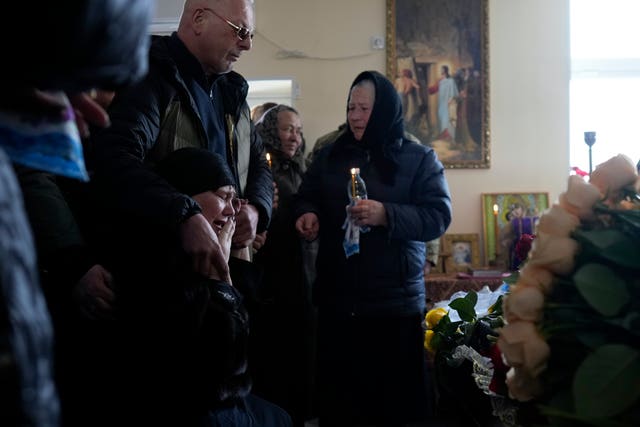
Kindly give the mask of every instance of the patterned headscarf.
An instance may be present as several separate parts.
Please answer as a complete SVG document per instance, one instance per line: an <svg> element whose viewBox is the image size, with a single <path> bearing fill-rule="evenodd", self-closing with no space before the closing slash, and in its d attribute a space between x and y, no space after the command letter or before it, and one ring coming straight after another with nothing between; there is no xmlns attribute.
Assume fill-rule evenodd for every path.
<svg viewBox="0 0 640 427"><path fill-rule="evenodd" d="M262 117L256 125L256 130L259 134L261 138L266 150L279 158L284 160L284 156L281 152L281 142L278 131L278 114L283 111L290 111L299 116L298 111L292 107L282 104L271 108L264 113ZM291 160L296 163L302 163L306 145L303 134L301 137L302 141L296 152Z"/></svg>

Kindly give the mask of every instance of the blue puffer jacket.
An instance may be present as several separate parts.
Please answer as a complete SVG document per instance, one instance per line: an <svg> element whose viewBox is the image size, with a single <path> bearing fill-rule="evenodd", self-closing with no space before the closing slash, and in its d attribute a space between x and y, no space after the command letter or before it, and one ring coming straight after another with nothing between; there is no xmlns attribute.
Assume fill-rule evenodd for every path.
<svg viewBox="0 0 640 427"><path fill-rule="evenodd" d="M423 277L423 268L425 260L425 242L438 237L444 233L451 221L451 202L443 167L432 149L403 138L402 110L399 98L390 81L378 72L364 72L359 75L354 84L364 79L373 80L376 90L375 103L362 141L356 141L350 129L334 143L320 150L305 177L297 195L296 218L306 212L314 212L318 215L320 227L320 240L314 296L317 304L329 310L357 315L408 315L425 312L425 293ZM368 232L360 235L360 254L346 258L342 245L345 232L341 227L346 217L345 207L349 202L347 191L351 167L359 167L361 176L366 183L369 198L383 203L387 216L388 226L375 226Z"/></svg>

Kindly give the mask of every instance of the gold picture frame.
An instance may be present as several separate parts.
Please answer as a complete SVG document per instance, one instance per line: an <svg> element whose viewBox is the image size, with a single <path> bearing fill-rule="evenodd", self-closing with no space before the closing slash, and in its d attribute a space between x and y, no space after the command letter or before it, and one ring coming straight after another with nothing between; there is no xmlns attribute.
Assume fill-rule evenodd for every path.
<svg viewBox="0 0 640 427"><path fill-rule="evenodd" d="M445 269L447 273L458 272L467 272L471 269L480 267L480 260L479 237L478 233L472 233L468 234L444 234L444 250L448 255L445 261Z"/></svg>
<svg viewBox="0 0 640 427"><path fill-rule="evenodd" d="M514 209L518 209L518 217L529 218L534 222L527 227L531 229L535 224L536 218L549 208L549 192L515 192L513 193L485 193L481 194L482 202L483 233L485 262L488 266L495 266L507 270L513 269L509 264L509 256L508 249L516 243L509 232Z"/></svg>
<svg viewBox="0 0 640 427"><path fill-rule="evenodd" d="M433 147L446 168L466 168L477 169L490 167L489 97L488 0L387 0L387 66L387 75L394 83L402 99L406 131L412 134L424 144Z"/></svg>

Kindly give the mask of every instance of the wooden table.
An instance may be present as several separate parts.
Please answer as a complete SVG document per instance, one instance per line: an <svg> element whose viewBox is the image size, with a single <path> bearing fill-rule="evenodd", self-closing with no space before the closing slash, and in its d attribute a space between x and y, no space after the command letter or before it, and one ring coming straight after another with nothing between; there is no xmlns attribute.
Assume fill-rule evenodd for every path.
<svg viewBox="0 0 640 427"><path fill-rule="evenodd" d="M503 278L490 277L488 278L477 277L471 278L458 278L455 272L451 274L431 274L425 278L425 286L427 309L433 308L434 303L441 301L447 300L455 293L459 291L471 291L469 290L479 291L486 285L493 291L499 288L503 283Z"/></svg>

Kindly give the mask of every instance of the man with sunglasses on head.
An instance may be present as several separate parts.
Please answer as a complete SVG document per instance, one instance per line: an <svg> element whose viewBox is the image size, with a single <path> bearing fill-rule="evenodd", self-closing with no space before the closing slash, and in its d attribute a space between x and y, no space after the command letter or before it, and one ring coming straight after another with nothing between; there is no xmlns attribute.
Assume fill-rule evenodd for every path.
<svg viewBox="0 0 640 427"><path fill-rule="evenodd" d="M271 174L262 152L262 143L255 133L246 99L248 84L242 76L232 70L234 64L252 45L254 22L253 0L186 0L177 31L168 36L153 36L150 52L148 76L142 83L117 93L109 109L112 122L111 127L94 135L92 139L92 152L95 193L100 199L100 214L105 218L145 218L167 233L172 233L188 256L192 257L195 272L207 275L213 270L228 271L217 237L203 216L199 205L191 198L181 193L155 174L150 167L158 163L169 153L183 147L204 148L225 158L234 176L239 197L248 200L237 216L236 230L233 237L233 248L249 247L257 234L267 229L270 220L273 191ZM103 232L109 228L99 227Z"/></svg>

